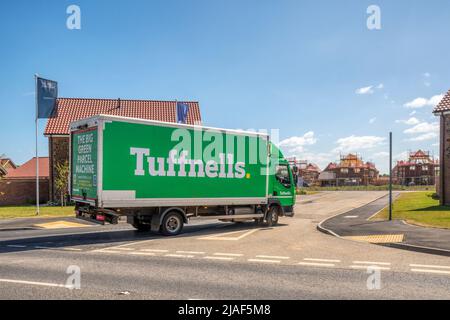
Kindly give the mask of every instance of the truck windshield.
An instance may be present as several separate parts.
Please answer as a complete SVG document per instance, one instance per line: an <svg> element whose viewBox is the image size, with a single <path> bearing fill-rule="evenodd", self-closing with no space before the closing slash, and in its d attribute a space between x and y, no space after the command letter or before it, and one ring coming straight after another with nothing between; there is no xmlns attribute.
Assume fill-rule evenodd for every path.
<svg viewBox="0 0 450 320"><path fill-rule="evenodd" d="M285 185L289 185L291 183L290 178L289 170L287 165L279 165L277 166L276 175L276 179L280 182Z"/></svg>

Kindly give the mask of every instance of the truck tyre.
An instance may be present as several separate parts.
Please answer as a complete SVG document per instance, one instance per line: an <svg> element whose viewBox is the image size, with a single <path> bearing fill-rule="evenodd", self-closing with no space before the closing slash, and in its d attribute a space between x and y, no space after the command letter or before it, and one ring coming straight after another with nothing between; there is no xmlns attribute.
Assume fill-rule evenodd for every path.
<svg viewBox="0 0 450 320"><path fill-rule="evenodd" d="M175 211L171 211L164 216L161 227L161 233L166 236L173 236L177 235L182 232L184 222L182 216L179 212Z"/></svg>
<svg viewBox="0 0 450 320"><path fill-rule="evenodd" d="M151 225L149 224L137 223L133 223L132 226L140 232L149 232L151 229Z"/></svg>
<svg viewBox="0 0 450 320"><path fill-rule="evenodd" d="M277 206L273 206L269 208L269 212L267 214L266 223L268 227L271 227L277 225L279 217L279 209Z"/></svg>

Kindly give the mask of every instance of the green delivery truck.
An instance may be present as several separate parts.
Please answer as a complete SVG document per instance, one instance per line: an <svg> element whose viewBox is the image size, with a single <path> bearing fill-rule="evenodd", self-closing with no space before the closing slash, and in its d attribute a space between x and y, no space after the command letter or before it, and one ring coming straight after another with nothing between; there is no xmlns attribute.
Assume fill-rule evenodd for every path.
<svg viewBox="0 0 450 320"><path fill-rule="evenodd" d="M118 223L120 217L126 217L127 221L140 231L159 231L165 235L177 235L182 231L183 225L193 218L238 222L251 220L271 226L277 224L279 216L294 216L293 207L295 203L295 187L291 169L279 150L271 143L267 134L187 125L105 115L99 115L71 123L70 156L70 195L76 206L76 216L82 219L92 219L102 223Z"/></svg>

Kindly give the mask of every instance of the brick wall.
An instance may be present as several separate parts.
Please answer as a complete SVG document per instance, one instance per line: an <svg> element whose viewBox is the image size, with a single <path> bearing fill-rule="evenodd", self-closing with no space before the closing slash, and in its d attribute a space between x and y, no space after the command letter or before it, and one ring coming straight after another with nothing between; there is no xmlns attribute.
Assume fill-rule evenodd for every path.
<svg viewBox="0 0 450 320"><path fill-rule="evenodd" d="M32 204L36 202L36 181L33 179L2 179L0 182L0 205L17 205ZM49 179L41 179L39 185L40 199L40 203L45 203L49 201Z"/></svg>
<svg viewBox="0 0 450 320"><path fill-rule="evenodd" d="M59 201L60 197L57 193L55 189L55 182L56 172L55 167L57 163L61 163L65 161L69 161L69 136L65 137L49 137L49 156L50 154L49 167L50 165L49 172L50 177L49 192L51 201Z"/></svg>
<svg viewBox="0 0 450 320"><path fill-rule="evenodd" d="M441 148L440 157L441 161L440 186L440 192L441 204L446 205L450 205L450 114L445 116L441 116Z"/></svg>

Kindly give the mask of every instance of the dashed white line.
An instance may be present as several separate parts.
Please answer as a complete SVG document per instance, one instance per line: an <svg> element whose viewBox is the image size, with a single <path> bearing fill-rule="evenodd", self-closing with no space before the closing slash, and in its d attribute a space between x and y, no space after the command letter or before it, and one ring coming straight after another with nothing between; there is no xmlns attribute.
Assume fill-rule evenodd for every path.
<svg viewBox="0 0 450 320"><path fill-rule="evenodd" d="M69 248L63 248L63 250L68 251L82 251L82 249L78 248L73 248L67 247Z"/></svg>
<svg viewBox="0 0 450 320"><path fill-rule="evenodd" d="M219 256L223 256L238 257L242 257L243 255L244 254L232 253L214 253L213 255Z"/></svg>
<svg viewBox="0 0 450 320"><path fill-rule="evenodd" d="M290 257L282 256L278 256L262 255L257 255L256 258L271 259L278 259L285 260L290 259Z"/></svg>
<svg viewBox="0 0 450 320"><path fill-rule="evenodd" d="M446 266L432 265L413 264L410 264L410 267L428 268L443 269L450 269L450 266Z"/></svg>
<svg viewBox="0 0 450 320"><path fill-rule="evenodd" d="M349 267L352 267L350 268L357 269L363 269L368 270L366 269L373 268L371 269L375 268L381 270L390 270L390 267L385 267L373 265L372 266L368 265L367 266L363 265L353 265Z"/></svg>
<svg viewBox="0 0 450 320"><path fill-rule="evenodd" d="M149 252L138 252L134 251L132 252L128 252L128 254L133 255L151 256L153 256L157 253Z"/></svg>
<svg viewBox="0 0 450 320"><path fill-rule="evenodd" d="M425 273L442 274L449 274L450 276L450 271L439 270L423 269L411 269L412 272Z"/></svg>
<svg viewBox="0 0 450 320"><path fill-rule="evenodd" d="M252 262L269 263L281 263L281 261L279 260L275 260L259 259L249 259L246 261Z"/></svg>
<svg viewBox="0 0 450 320"><path fill-rule="evenodd" d="M201 255L205 254L205 252L191 251L176 251L176 253L184 254L188 254Z"/></svg>
<svg viewBox="0 0 450 320"><path fill-rule="evenodd" d="M24 245L7 245L7 247L16 248L25 248L28 246Z"/></svg>
<svg viewBox="0 0 450 320"><path fill-rule="evenodd" d="M204 259L213 260L230 261L235 259L236 258L230 257L225 257L221 256L223 257L217 256L208 256L204 257Z"/></svg>
<svg viewBox="0 0 450 320"><path fill-rule="evenodd" d="M165 253L169 252L169 250L155 249L142 249L139 251L150 252Z"/></svg>
<svg viewBox="0 0 450 320"><path fill-rule="evenodd" d="M135 251L135 249L131 248L119 247L115 247L110 249L116 250L131 251Z"/></svg>
<svg viewBox="0 0 450 320"><path fill-rule="evenodd" d="M32 248L39 249L53 249L55 248L44 246L35 246Z"/></svg>
<svg viewBox="0 0 450 320"><path fill-rule="evenodd" d="M341 262L341 260L331 259L326 259L310 258L305 258L302 260L309 261L322 262L339 263Z"/></svg>
<svg viewBox="0 0 450 320"><path fill-rule="evenodd" d="M335 264L330 263L326 263L304 262L299 262L298 265L309 266L326 267L335 267Z"/></svg>
<svg viewBox="0 0 450 320"><path fill-rule="evenodd" d="M174 254L166 254L165 257L183 258L194 258L194 255L190 255Z"/></svg>
<svg viewBox="0 0 450 320"><path fill-rule="evenodd" d="M387 266L392 264L388 262L379 262L363 261L353 261L353 264L358 264L375 265L385 265Z"/></svg>
<svg viewBox="0 0 450 320"><path fill-rule="evenodd" d="M9 283L20 284L33 285L42 286L53 287L68 288L66 285L53 283L40 282L30 281L19 280L7 279L0 279L0 282Z"/></svg>

